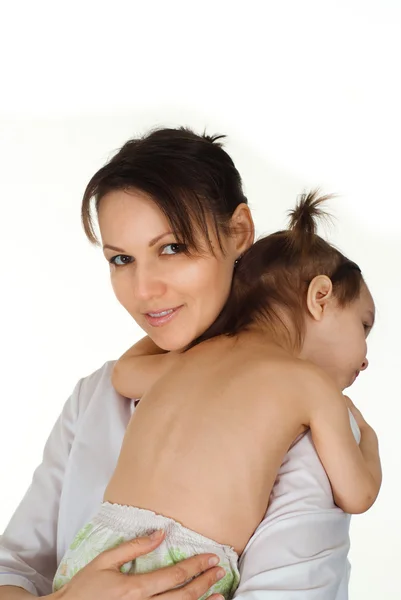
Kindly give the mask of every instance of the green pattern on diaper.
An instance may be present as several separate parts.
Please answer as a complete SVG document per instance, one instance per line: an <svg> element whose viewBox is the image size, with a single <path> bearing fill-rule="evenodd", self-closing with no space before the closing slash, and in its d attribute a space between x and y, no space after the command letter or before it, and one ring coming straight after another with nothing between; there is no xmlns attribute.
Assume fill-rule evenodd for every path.
<svg viewBox="0 0 401 600"><path fill-rule="evenodd" d="M216 583L213 587L213 593L219 593L223 595L226 595L227 590L231 590L235 591L239 583L239 575L237 572L233 571L229 563L219 565L225 569L226 573L225 577Z"/></svg>
<svg viewBox="0 0 401 600"><path fill-rule="evenodd" d="M93 524L89 523L88 523L79 531L75 538L70 547L71 550L75 550L82 544L92 531L94 528Z"/></svg>
<svg viewBox="0 0 401 600"><path fill-rule="evenodd" d="M231 563L226 554L223 547L203 547L199 544L199 550L195 551L191 548L186 552L184 548L169 544L169 535L160 546L151 552L125 564L121 568L121 572L128 574L138 574L151 572L161 568L173 565L197 553L214 552L221 556L220 564L226 571L225 577L214 585L200 600L204 600L213 593L220 593L227 599L232 597L239 582L239 574L236 562ZM117 533L104 526L88 523L77 534L60 564L53 582L53 591L57 591L62 587L80 570L102 552L116 547L130 538Z"/></svg>

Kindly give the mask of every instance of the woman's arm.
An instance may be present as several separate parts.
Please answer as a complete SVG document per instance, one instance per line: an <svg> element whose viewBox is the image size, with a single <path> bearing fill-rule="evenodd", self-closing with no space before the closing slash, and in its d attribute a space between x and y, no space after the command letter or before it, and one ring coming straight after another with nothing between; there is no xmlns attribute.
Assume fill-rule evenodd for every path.
<svg viewBox="0 0 401 600"><path fill-rule="evenodd" d="M52 594L52 583L57 567L57 537L63 534L59 526L59 509L61 493L66 502L66 470L70 475L74 465L81 469L80 478L85 479L85 468L77 458L77 451L81 450L81 457L86 454L94 456L90 443L98 443L98 437L91 438L88 434L93 424L91 409L102 399L107 406L111 406L110 366L106 366L80 382L67 402L47 442L42 463L36 471L31 485L26 495L10 522L0 542L0 600L27 600L39 595L53 600L85 598L85 600L118 600L129 595L139 600L162 594L166 600L178 600L190 597L199 598L218 580L218 568L209 565L210 555L195 556L173 567L156 571L146 575L128 576L120 572L119 567L140 555L149 553L162 541L162 537L157 539L144 538L133 540L101 554L84 568L66 586ZM70 515L77 509L74 502L81 497L71 493L68 507L64 507L64 512ZM121 398L115 397L117 404L107 417L112 417L114 409L118 424L120 419ZM176 586L180 577L182 582L192 580L187 585L174 592L173 596L167 591ZM107 439L109 418L105 417L105 423L97 422L98 428L106 425L105 434L100 439ZM108 447L103 451L113 455L113 449ZM95 485L102 484L102 477L94 481ZM68 481L79 484L80 477ZM192 581L193 577L200 572L204 573ZM118 445L119 431L115 430ZM96 409L103 412L102 405ZM124 424L120 424L123 433Z"/></svg>
<svg viewBox="0 0 401 600"><path fill-rule="evenodd" d="M56 547L59 503L65 471L75 433L79 409L79 395L81 382L79 383L66 403L62 412L54 427L46 444L41 465L35 471L31 485L0 539L0 585L18 586L28 593L39 595L46 593L51 589L52 579L57 568ZM0 593L4 595L4 591L0 586ZM19 590L21 599L23 592Z"/></svg>
<svg viewBox="0 0 401 600"><path fill-rule="evenodd" d="M325 378L320 378L316 385L311 385L309 399L312 404L310 423L313 441L331 484L336 504L346 512L352 514L359 514L369 509L375 501L380 489L382 476L377 437L374 431L362 418L358 424L360 429L361 437L360 446L356 442L350 426L349 415L346 398L329 382Z"/></svg>
<svg viewBox="0 0 401 600"><path fill-rule="evenodd" d="M174 352L166 352L162 350L148 337L144 337L127 351L115 364L112 375L112 383L117 392L123 396L129 398L141 398L147 390L175 364L179 354Z"/></svg>
<svg viewBox="0 0 401 600"><path fill-rule="evenodd" d="M28 592L24 589L19 587L11 586L0 586L0 600L28 600L33 598L37 596Z"/></svg>

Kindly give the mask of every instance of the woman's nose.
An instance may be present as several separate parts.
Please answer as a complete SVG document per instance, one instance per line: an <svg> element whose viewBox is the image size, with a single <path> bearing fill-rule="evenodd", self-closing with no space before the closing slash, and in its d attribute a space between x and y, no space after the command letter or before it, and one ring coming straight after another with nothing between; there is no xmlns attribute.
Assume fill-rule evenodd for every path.
<svg viewBox="0 0 401 600"><path fill-rule="evenodd" d="M149 268L144 267L136 268L136 272L134 278L134 294L138 299L147 300L163 295L166 286L162 279L157 272Z"/></svg>
<svg viewBox="0 0 401 600"><path fill-rule="evenodd" d="M366 370L367 366L368 368L369 362L367 358L366 357L362 363L360 370L362 371Z"/></svg>

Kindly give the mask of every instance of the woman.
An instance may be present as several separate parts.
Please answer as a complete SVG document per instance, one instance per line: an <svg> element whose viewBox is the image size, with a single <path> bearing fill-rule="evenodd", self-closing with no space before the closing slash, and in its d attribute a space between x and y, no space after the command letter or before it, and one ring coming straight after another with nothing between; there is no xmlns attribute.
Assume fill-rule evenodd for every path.
<svg viewBox="0 0 401 600"><path fill-rule="evenodd" d="M91 198L96 197L105 255L112 266L112 282L117 298L161 349L182 350L211 325L227 300L236 259L253 243L253 225L238 173L230 158L213 138L197 136L188 130L162 130L126 144L115 157L92 178L84 197L82 213L85 230L89 238L95 241L90 209ZM143 540L134 544L125 544L100 556L77 575L60 593L50 594L52 580L58 564L77 532L96 510L115 465L122 439L135 404L118 395L111 385L112 362L78 383L49 438L42 463L35 473L32 485L3 535L0 558L0 599L22 600L36 594L77 599L147 598L154 595L199 598L217 578L217 568L208 566L209 557L198 557L173 568L139 576L127 576L119 572L119 566L153 549L159 540ZM347 596L347 565L349 517L334 506L330 486L307 434L291 448L277 478L267 514L242 554L240 566L241 580L236 596L266 592L275 599L346 600ZM202 571L206 571L183 588L169 592L175 585ZM135 268L126 270L117 267L131 261Z"/></svg>

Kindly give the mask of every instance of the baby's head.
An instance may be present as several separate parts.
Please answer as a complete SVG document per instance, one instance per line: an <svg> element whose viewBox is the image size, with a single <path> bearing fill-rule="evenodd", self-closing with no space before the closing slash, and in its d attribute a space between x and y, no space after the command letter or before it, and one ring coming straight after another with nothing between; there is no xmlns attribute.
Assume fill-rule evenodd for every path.
<svg viewBox="0 0 401 600"><path fill-rule="evenodd" d="M328 197L319 197L317 192L302 196L299 203L291 213L289 228L258 240L245 254L237 265L230 298L218 319L202 338L206 339L220 333L232 335L256 325L270 333L278 342L286 345L298 355L320 366L333 377L341 389L349 387L368 364L366 339L373 325L375 309L372 297L357 265L316 234L316 220L325 214L319 207Z"/></svg>

